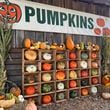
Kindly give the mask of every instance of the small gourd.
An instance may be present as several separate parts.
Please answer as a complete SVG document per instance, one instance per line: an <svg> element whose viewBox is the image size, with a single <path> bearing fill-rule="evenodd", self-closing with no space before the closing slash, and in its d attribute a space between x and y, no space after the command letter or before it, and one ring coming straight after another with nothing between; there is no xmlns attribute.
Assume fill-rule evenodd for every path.
<svg viewBox="0 0 110 110"><path fill-rule="evenodd" d="M9 90L11 91L9 92L18 97L21 93L21 89L18 87L13 87Z"/></svg>
<svg viewBox="0 0 110 110"><path fill-rule="evenodd" d="M41 42L39 46L40 46L40 49L46 49L47 45L46 42Z"/></svg>
<svg viewBox="0 0 110 110"><path fill-rule="evenodd" d="M73 41L71 36L67 36L66 43L66 45L67 49L72 50L74 49L75 45Z"/></svg>

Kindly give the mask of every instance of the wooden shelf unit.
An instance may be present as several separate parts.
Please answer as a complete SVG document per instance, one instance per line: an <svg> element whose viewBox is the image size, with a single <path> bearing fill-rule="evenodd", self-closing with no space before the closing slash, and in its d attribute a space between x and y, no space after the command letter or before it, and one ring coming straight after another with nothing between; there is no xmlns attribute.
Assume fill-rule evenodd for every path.
<svg viewBox="0 0 110 110"><path fill-rule="evenodd" d="M27 49L22 49L22 88L23 94L25 98L34 98L35 100L38 99L37 104L40 105L50 105L48 104L43 104L42 101L42 97L45 95L50 94L52 98L52 102L50 103L55 103L67 100L71 98L83 96L82 93L81 94L83 88L87 88L89 93L88 93L87 97L89 95L91 95L91 87L96 86L99 92L99 90L101 83L101 72L100 67L101 69L101 64L100 51L81 50L71 50L73 51L67 50L44 50L38 49L40 50L33 50L37 52L37 59L34 61L30 61L26 59L25 58L25 54L24 54ZM25 90L26 86L27 88L29 86L35 86L36 90L34 94L32 95L26 95ZM27 65L36 65L37 69L38 70L34 73L29 73L25 70ZM59 71L64 71L65 73L65 78L62 80L60 80L56 79L56 73ZM43 74L45 74L47 73L51 74L51 80L46 82L42 78ZM52 67L50 70L46 71L45 69L44 71L42 65L45 63L49 63L53 66ZM51 90L47 92L42 92L42 88L44 84L50 85L51 86ZM47 53L51 54L51 60L46 60L43 58L43 54L44 54ZM75 68L71 68L70 66L70 62L72 61L77 63L77 67ZM75 71L77 75L77 77L76 78L72 78L71 79L70 74L71 70L72 72ZM70 87L70 82L72 81L76 81L77 85L76 87ZM62 83L64 84L64 88L60 90L58 88L58 83ZM75 59L71 59L69 55L71 54L69 53L74 53L76 54L76 58ZM25 81L32 75L34 78L34 82ZM63 68L59 69L58 64L59 62L63 62L64 66ZM91 56L92 52L94 52L98 55L97 56L96 58L92 58ZM88 75L84 76L84 73L81 76L81 72L85 72L85 71L88 72ZM63 55L63 58L59 59L57 57L58 54ZM85 57L88 57L86 58L81 58L84 57L81 53L89 55ZM64 95L65 96L58 96L59 93L63 93ZM81 62L84 61L83 63L87 63L83 65L82 66ZM73 91L74 96L71 96L71 95ZM82 67L85 65L87 65L87 67ZM58 99L58 97L62 98L60 99ZM97 81L98 78L98 83Z"/></svg>

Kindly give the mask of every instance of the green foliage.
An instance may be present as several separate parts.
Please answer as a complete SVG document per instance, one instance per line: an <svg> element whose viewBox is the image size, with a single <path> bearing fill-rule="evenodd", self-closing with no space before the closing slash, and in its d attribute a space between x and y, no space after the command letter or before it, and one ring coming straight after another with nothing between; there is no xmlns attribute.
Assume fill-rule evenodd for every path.
<svg viewBox="0 0 110 110"><path fill-rule="evenodd" d="M103 37L102 38L102 67L103 65L104 72L109 73L108 64L110 64L110 37L105 36Z"/></svg>

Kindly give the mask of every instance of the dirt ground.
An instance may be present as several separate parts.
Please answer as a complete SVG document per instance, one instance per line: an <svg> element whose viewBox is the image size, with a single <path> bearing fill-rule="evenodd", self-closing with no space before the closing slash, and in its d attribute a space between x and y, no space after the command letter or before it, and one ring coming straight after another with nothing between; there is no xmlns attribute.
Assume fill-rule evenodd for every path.
<svg viewBox="0 0 110 110"><path fill-rule="evenodd" d="M80 97L73 99L71 99L67 101L55 104L54 104L47 106L42 106L44 107L39 106L38 109L39 110L110 110L110 100L106 100L102 98L99 96L94 96L96 97L90 96L86 96L88 97L84 97L78 98Z"/></svg>

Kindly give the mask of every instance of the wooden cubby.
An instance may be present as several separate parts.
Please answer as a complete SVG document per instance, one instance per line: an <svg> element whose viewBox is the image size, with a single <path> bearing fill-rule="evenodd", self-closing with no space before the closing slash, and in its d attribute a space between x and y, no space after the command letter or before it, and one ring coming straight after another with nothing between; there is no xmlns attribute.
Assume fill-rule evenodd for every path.
<svg viewBox="0 0 110 110"><path fill-rule="evenodd" d="M100 51L80 50L40 50L42 49L35 50L37 53L37 57L34 61L30 61L26 59L25 58L25 51L28 49L22 49L22 88L23 94L25 98L33 98L35 99L37 104L40 105L48 105L52 103L56 103L67 100L68 99L78 97L91 95L91 88L94 87L92 86L97 87L98 92L101 84L101 73L100 75L101 69L100 71L101 66L100 61L101 63ZM31 95L27 95L25 92L25 88L29 86L34 86L35 88L35 93ZM28 65L36 65L37 68L35 72L34 73L30 73L26 71L26 66ZM42 99L45 95L49 95L48 94L52 97L51 103L47 104L42 103ZM56 78L57 71L58 72L64 72L65 74L64 78L62 79L60 79ZM43 68L43 64L45 64L46 63L51 64L51 68L46 70L46 69ZM46 59L44 56L45 53L50 54L51 58L50 59ZM43 79L45 75L50 75L50 79ZM49 86L47 87L51 89L49 90L45 90L41 89L45 86ZM28 80L32 78L35 81L31 82ZM70 56L70 53L74 53L75 54L74 56ZM85 90L86 89L88 93L81 92ZM97 54L95 55L97 56L93 56L93 53Z"/></svg>

